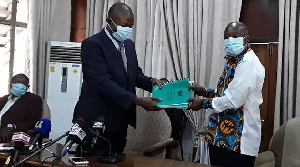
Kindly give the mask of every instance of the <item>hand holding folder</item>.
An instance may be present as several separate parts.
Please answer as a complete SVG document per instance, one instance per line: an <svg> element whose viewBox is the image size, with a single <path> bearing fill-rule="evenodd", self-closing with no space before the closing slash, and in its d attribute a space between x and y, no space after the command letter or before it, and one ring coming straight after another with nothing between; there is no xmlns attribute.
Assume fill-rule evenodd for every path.
<svg viewBox="0 0 300 167"><path fill-rule="evenodd" d="M160 89L156 86L153 87L152 96L152 97L156 98L160 98L162 100L159 102L155 102L157 106L161 107L162 108L182 108L180 109L186 108L188 107L188 103L187 100L192 97L193 97L193 91L189 90L188 89L189 86L191 86L191 82L187 78L185 79L179 80L166 83L167 84L163 84L161 89Z"/></svg>

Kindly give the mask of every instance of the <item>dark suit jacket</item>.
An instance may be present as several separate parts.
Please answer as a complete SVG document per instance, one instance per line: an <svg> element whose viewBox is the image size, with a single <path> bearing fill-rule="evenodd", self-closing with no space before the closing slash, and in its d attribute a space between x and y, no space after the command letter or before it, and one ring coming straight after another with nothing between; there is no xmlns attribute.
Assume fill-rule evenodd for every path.
<svg viewBox="0 0 300 167"><path fill-rule="evenodd" d="M37 121L41 118L42 110L42 98L39 96L35 94L28 92L27 93L19 98L1 118L1 127L4 127L8 125L6 124L15 124L17 129L15 130L17 131L21 131L25 132L28 130L32 130ZM6 95L0 98L0 111L2 110L8 100L8 95Z"/></svg>
<svg viewBox="0 0 300 167"><path fill-rule="evenodd" d="M99 115L104 116L106 123L106 131L114 132L120 130L122 127L127 126L128 123L134 127L136 126L136 107L134 103L134 99L136 96L136 87L141 88L148 91L152 91L151 78L145 76L139 66L135 49L135 44L130 40L123 41L124 42L128 65L127 72L126 72L120 52L116 48L111 40L107 35L103 29L101 32L86 39L82 42L81 51L81 56L83 76L83 80L80 98L76 105L73 117L73 121L79 118L83 118L90 127Z"/></svg>

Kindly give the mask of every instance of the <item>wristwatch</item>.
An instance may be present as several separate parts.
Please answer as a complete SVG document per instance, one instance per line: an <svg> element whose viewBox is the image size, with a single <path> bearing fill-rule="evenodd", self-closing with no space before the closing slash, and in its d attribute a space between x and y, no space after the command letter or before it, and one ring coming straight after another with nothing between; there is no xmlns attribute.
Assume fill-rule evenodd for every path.
<svg viewBox="0 0 300 167"><path fill-rule="evenodd" d="M16 126L13 124L7 124L7 127L16 129Z"/></svg>

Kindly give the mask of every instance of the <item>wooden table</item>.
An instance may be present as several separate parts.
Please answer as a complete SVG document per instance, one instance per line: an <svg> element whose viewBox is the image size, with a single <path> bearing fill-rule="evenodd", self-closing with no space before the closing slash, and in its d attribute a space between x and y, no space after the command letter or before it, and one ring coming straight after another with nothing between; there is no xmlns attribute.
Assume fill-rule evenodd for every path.
<svg viewBox="0 0 300 167"><path fill-rule="evenodd" d="M85 157L89 162L89 167L163 167L210 167L210 165L205 165L197 163L179 161L163 159L159 158L151 157L139 156L127 154L120 154L121 162L108 164L106 163L101 163L97 161L97 157L95 156L91 156ZM36 167L40 166L41 159L45 159L38 156L36 156L31 158L23 164L23 167L28 166ZM55 166L65 167L70 166L75 166L69 162L67 156L66 156L61 160L63 161L55 163ZM0 165L1 167L4 163L7 157L8 156L4 154L0 155ZM51 162L47 162L42 166L51 166ZM21 155L20 160L24 159Z"/></svg>

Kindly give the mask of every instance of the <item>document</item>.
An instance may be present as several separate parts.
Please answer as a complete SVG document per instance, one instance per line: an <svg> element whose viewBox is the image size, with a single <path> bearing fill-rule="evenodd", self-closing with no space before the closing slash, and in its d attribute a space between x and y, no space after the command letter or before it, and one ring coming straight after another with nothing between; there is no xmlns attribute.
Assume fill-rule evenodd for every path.
<svg viewBox="0 0 300 167"><path fill-rule="evenodd" d="M174 81L163 84L161 89L156 86L153 87L152 96L152 97L159 98L163 101L157 102L155 102L157 106L161 107L162 108L176 108L183 109L188 107L188 104L187 99L193 97L193 91L189 90L188 89L189 85L190 87L192 83L188 78L184 78L186 79L178 80Z"/></svg>

